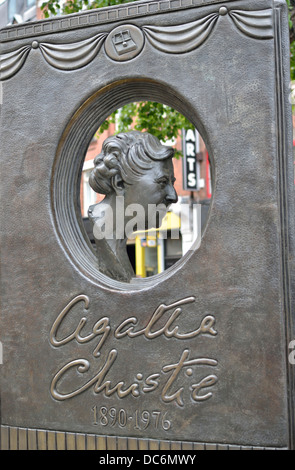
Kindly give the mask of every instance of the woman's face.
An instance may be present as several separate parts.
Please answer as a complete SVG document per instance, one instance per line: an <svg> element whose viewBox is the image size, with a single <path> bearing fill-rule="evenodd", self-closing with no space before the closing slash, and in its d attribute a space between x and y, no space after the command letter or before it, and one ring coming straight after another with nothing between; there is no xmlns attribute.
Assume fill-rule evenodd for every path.
<svg viewBox="0 0 295 470"><path fill-rule="evenodd" d="M145 172L140 178L130 185L125 184L124 191L125 215L131 219L135 211L140 211L144 218L144 229L155 228L159 228L170 204L177 202L178 198L177 194L174 188L175 179L172 158L161 161L153 162L153 167ZM138 208L132 205L137 204Z"/></svg>

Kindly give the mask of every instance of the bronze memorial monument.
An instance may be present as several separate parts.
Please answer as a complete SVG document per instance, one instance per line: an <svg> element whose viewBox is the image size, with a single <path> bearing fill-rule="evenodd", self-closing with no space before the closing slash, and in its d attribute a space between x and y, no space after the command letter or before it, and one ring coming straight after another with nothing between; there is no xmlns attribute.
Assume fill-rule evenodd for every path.
<svg viewBox="0 0 295 470"><path fill-rule="evenodd" d="M289 56L287 7L284 0L148 0L6 27L0 31L1 57L0 61L1 235L0 396L1 449L97 449L102 450L295 449L294 406L294 248L294 182L291 110L289 99ZM210 155L213 186L213 197L200 245L195 245L175 264L163 273L136 280L126 253L126 232L134 204L144 209L138 229L158 229L169 206L177 201L172 158L174 150L143 130L108 137L97 157L88 183L104 200L88 208L95 244L91 244L81 217L79 193L81 172L87 148L96 130L113 111L128 103L146 100L164 103L184 114L200 132ZM117 214L123 214L121 227L116 224Z"/></svg>

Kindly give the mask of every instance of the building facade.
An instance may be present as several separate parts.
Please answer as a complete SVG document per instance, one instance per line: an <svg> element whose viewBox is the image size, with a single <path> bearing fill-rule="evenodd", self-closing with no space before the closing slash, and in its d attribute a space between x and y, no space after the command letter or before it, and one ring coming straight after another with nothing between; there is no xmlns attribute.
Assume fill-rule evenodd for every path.
<svg viewBox="0 0 295 470"><path fill-rule="evenodd" d="M37 9L37 5L36 0L0 0L0 28L4 27L9 24L14 24L26 22L35 20L41 18L41 13L38 14Z"/></svg>

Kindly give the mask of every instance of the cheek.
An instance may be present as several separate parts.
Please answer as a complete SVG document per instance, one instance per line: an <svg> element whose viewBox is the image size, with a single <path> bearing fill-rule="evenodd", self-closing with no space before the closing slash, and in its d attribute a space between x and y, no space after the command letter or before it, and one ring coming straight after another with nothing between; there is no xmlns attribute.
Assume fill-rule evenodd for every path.
<svg viewBox="0 0 295 470"><path fill-rule="evenodd" d="M147 208L149 204L159 205L164 201L165 197L165 191L157 184L153 182L147 182L141 181L140 184L135 184L130 187L131 191L128 191L125 195L125 202L128 204L139 204L142 206Z"/></svg>
<svg viewBox="0 0 295 470"><path fill-rule="evenodd" d="M165 198L165 191L160 188L159 187L154 185L155 186L150 187L149 190L149 204L153 204L157 205L162 204Z"/></svg>
<svg viewBox="0 0 295 470"><path fill-rule="evenodd" d="M147 200L147 202L149 202L155 198L155 195L159 193L159 189L157 186L157 185L150 183L146 183L138 188L138 196L139 200L141 198Z"/></svg>

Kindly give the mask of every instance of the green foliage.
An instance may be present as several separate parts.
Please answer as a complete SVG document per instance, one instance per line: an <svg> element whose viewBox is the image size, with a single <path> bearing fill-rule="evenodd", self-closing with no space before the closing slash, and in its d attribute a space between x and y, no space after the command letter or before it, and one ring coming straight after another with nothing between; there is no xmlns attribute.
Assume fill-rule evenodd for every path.
<svg viewBox="0 0 295 470"><path fill-rule="evenodd" d="M106 7L119 4L128 3L136 0L95 0L91 1L87 0L69 0L61 6L58 0L49 0L41 5L45 18L59 14L65 15L78 12L82 10L87 10L99 8Z"/></svg>
<svg viewBox="0 0 295 470"><path fill-rule="evenodd" d="M103 124L99 129L97 134L99 135L109 127L110 123L116 123L116 133L122 132L126 132L132 129L142 131L146 131L154 135L163 141L176 139L179 134L179 129L193 129L193 125L181 114L172 108L161 103L153 102L134 102L126 105L112 114ZM176 152L175 155L177 159L181 154L180 152Z"/></svg>

